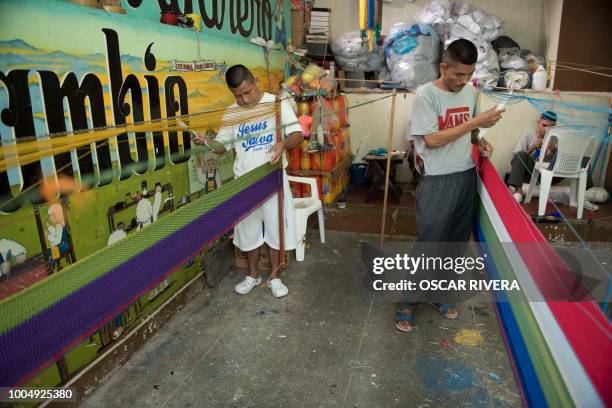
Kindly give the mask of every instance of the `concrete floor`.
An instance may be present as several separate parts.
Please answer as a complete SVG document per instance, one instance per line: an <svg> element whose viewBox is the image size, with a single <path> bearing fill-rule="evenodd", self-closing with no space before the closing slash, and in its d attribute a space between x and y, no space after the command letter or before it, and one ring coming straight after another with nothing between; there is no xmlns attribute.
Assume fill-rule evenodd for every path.
<svg viewBox="0 0 612 408"><path fill-rule="evenodd" d="M364 289L358 240L378 241L375 235L328 231L326 245L319 244L316 231L303 263L292 262L283 277L291 293L284 299L275 299L265 285L244 296L233 294L233 287L243 276L233 272L213 289L206 289L197 296L86 400L83 407L354 407L520 406L520 400L494 312L491 304L461 305L459 318L450 322L426 305L417 308L416 329L411 333L401 333L394 328L393 317L395 305L385 302Z"/></svg>

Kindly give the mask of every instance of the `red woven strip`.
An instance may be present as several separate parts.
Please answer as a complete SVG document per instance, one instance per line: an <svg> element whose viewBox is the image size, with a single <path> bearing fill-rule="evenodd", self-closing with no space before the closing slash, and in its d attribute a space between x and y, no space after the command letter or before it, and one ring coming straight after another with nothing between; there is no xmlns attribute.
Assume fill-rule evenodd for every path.
<svg viewBox="0 0 612 408"><path fill-rule="evenodd" d="M503 215L502 220L514 243L533 243L539 245L541 253L536 255L536 251L526 251L517 246L538 287L542 293L555 294L572 287L574 278L569 270L551 270L551 265L558 265L564 263L554 250L548 245L545 238L521 206L514 201L493 165L488 160L478 157L475 152L480 177L492 200L498 213ZM601 398L607 406L612 406L612 389L609 385L612 374L612 328L595 302L547 302L548 306ZM550 279L555 272L556 279Z"/></svg>

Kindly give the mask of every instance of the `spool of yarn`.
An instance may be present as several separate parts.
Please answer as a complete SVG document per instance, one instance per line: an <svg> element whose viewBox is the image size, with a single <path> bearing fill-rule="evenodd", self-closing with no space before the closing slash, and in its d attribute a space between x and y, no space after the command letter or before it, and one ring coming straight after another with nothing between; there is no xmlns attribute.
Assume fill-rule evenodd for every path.
<svg viewBox="0 0 612 408"><path fill-rule="evenodd" d="M605 188L599 187L592 187L586 191L585 196L586 199L592 202L603 203L607 201L608 199L608 192Z"/></svg>

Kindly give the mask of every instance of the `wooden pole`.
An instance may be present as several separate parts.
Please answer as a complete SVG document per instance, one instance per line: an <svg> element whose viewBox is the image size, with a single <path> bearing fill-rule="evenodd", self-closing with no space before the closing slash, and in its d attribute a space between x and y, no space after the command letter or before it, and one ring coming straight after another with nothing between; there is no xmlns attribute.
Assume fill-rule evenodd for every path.
<svg viewBox="0 0 612 408"><path fill-rule="evenodd" d="M282 167L282 156L280 160L281 164L281 187L277 194L278 200L279 234L279 269L283 269L286 267L285 260L285 226L284 219L285 221L284 212L284 171ZM275 106L276 128L276 143L282 141L281 116L281 105L279 97L276 95Z"/></svg>
<svg viewBox="0 0 612 408"><path fill-rule="evenodd" d="M392 95L392 101L391 110L388 133L387 144L387 159L385 175L385 180L384 199L382 219L380 237L380 247L383 247L385 232L387 207L388 195L389 181L391 161L391 154L392 142L394 123L394 117L396 100L397 90L393 88Z"/></svg>

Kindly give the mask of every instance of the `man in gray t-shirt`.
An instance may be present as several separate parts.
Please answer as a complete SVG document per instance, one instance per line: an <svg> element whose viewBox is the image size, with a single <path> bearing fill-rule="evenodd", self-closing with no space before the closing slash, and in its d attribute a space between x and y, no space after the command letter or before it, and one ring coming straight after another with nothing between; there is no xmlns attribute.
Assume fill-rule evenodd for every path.
<svg viewBox="0 0 612 408"><path fill-rule="evenodd" d="M440 78L417 89L413 107L411 134L415 141L416 152L424 162L424 173L416 189L416 219L418 234L415 250L437 246L441 243L467 243L473 228L475 211L476 175L471 155L472 145L471 134L481 127L486 128L493 126L500 118L504 110L493 109L476 115L477 91L468 83L474 71L478 55L476 47L469 40L459 39L450 44L446 50L440 68ZM399 306L395 316L396 327L402 331L411 331L414 323L413 304L404 301ZM434 307L448 319L457 318L457 310L453 305L445 303L433 303ZM482 154L492 154L492 146L483 139L478 139L478 148Z"/></svg>

